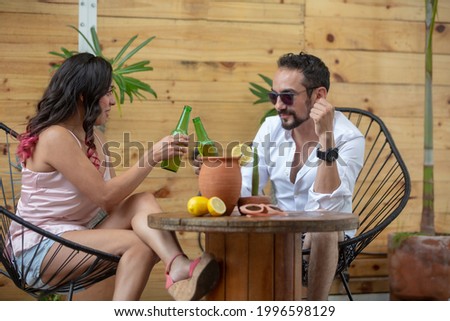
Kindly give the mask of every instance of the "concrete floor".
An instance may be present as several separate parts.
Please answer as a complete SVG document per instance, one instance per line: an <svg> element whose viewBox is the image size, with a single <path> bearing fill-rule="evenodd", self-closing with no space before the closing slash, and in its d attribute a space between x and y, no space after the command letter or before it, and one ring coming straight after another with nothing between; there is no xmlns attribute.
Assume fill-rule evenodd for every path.
<svg viewBox="0 0 450 321"><path fill-rule="evenodd" d="M373 293L369 294L353 294L353 300L356 301L389 301L389 293ZM348 296L346 295L333 295L329 296L329 301L349 301Z"/></svg>

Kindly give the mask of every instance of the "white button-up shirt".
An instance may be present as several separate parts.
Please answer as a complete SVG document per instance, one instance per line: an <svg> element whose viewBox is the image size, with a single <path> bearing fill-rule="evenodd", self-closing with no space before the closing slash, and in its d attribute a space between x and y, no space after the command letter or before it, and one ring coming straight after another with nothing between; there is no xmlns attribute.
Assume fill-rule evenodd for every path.
<svg viewBox="0 0 450 321"><path fill-rule="evenodd" d="M253 142L253 146L257 146L259 158L259 173L260 177L259 194L270 180L273 194L276 200L277 206L284 210L289 211L317 210L321 209L352 213L352 195L357 176L363 165L365 139L358 129L340 112L335 111L334 132L335 145L339 151L339 157L336 161L341 182L340 186L330 194L317 193L313 190L318 166L321 161L316 156L317 145L309 156L307 162L299 169L294 184L290 179L291 169L296 147L290 131L282 128L279 116L268 117L261 126ZM252 172L252 163L242 168L242 196L251 196ZM347 231L346 235L353 236L355 231Z"/></svg>

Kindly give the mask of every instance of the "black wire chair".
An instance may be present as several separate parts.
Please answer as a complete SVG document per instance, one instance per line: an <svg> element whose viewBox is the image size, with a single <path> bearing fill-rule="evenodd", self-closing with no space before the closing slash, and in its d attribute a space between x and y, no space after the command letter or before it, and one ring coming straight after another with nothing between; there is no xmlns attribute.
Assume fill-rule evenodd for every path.
<svg viewBox="0 0 450 321"><path fill-rule="evenodd" d="M352 199L353 211L359 218L359 225L355 237L339 243L339 259L336 274L342 281L349 300L354 300L348 283L349 279L348 270L351 264L356 258L402 211L408 202L411 190L410 177L406 166L387 127L381 119L369 111L347 107L340 107L335 110L342 112L361 132L365 138L365 148L364 163L356 183ZM204 251L202 233L199 233L198 238L199 247ZM303 250L303 255L310 255L310 250Z"/></svg>
<svg viewBox="0 0 450 321"><path fill-rule="evenodd" d="M411 190L410 176L403 160L387 128L382 120L371 112L355 108L335 108L346 115L365 137L365 153L363 167L357 179L352 199L353 211L359 218L359 227L354 238L339 242L339 260L336 274L341 279L349 299L354 300L348 283L348 268L355 259L401 212L408 202ZM310 254L305 249L302 254Z"/></svg>
<svg viewBox="0 0 450 321"><path fill-rule="evenodd" d="M38 299L46 298L51 294L61 294L66 296L68 300L72 300L74 292L82 290L115 274L120 257L93 249L73 242L48 232L26 221L15 214L17 202L19 197L21 165L11 153L12 148L17 146L18 133L1 122L0 127L5 134L5 140L0 142L2 148L0 184L4 203L0 208L0 258L1 262L0 273L12 280L17 287ZM46 278L40 278L43 284L34 283L29 285L25 280L25 276L30 271L30 266L25 265L18 259L13 251L10 232L10 226L12 222L19 224L22 232L28 229L40 235L34 256L45 239L52 239L57 245L56 251L49 260L47 264L42 265L40 271ZM62 262L54 274L45 273L51 264L55 264L56 261ZM21 243L23 247L24 241L22 236ZM64 268L71 265L70 269Z"/></svg>

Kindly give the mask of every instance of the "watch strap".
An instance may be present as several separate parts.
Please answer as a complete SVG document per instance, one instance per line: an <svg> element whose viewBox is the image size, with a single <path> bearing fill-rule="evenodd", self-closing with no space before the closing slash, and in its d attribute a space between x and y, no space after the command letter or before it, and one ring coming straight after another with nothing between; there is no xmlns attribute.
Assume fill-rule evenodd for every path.
<svg viewBox="0 0 450 321"><path fill-rule="evenodd" d="M320 149L317 149L317 158L318 158L327 162L332 162L338 159L338 148L336 147L334 148L330 148L325 151L321 151Z"/></svg>

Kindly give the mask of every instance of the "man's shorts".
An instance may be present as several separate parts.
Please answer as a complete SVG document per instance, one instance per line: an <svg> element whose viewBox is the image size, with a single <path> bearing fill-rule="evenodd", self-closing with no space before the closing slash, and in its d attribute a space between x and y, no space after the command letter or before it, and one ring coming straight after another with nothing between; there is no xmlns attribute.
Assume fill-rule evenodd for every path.
<svg viewBox="0 0 450 321"><path fill-rule="evenodd" d="M302 285L307 288L308 282L308 274L309 262L304 259L302 261ZM340 261L344 262L344 257L352 257L354 254L354 247L352 246L347 246L344 253L340 252L338 262L338 267L340 263ZM344 236L344 241L346 241L350 239L351 238L347 235ZM302 241L304 241L305 235L303 232L302 237Z"/></svg>

